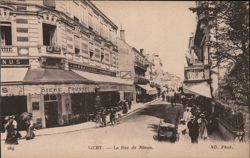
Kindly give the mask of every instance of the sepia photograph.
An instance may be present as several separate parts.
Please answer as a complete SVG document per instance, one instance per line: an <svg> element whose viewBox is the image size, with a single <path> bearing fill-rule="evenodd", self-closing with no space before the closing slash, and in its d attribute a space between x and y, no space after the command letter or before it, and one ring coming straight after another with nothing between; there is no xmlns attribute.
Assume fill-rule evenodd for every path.
<svg viewBox="0 0 250 158"><path fill-rule="evenodd" d="M250 158L250 146L249 39L249 1L165 1L141 0L137 1L103 0L0 0L0 92L1 158Z"/></svg>

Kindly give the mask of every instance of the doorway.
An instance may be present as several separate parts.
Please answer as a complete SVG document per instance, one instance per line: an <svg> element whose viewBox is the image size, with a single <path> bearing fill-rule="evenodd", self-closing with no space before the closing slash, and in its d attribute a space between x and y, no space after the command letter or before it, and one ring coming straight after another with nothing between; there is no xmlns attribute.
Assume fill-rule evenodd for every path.
<svg viewBox="0 0 250 158"><path fill-rule="evenodd" d="M44 109L46 124L46 128L55 127L59 125L58 120L58 97L55 95L45 95L44 98Z"/></svg>

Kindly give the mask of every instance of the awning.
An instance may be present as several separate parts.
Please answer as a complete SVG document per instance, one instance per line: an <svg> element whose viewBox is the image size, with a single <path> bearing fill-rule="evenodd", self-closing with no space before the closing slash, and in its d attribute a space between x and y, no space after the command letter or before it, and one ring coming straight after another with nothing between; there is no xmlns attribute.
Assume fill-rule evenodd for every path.
<svg viewBox="0 0 250 158"><path fill-rule="evenodd" d="M21 83L23 80L28 70L28 68L0 68L1 70L1 84L6 83Z"/></svg>
<svg viewBox="0 0 250 158"><path fill-rule="evenodd" d="M183 89L184 93L186 93L198 95L204 96L208 98L211 98L210 86L209 85L207 82L203 82L201 83L192 83L183 85Z"/></svg>
<svg viewBox="0 0 250 158"><path fill-rule="evenodd" d="M145 89L147 94L152 95L159 93L158 92L156 88L152 88L149 84L143 85L139 84L135 84L138 86L144 89Z"/></svg>
<svg viewBox="0 0 250 158"><path fill-rule="evenodd" d="M47 84L54 83L64 84L71 83L83 83L92 84L96 83L91 80L89 80L71 71L69 71L58 69L45 69L39 68L37 69L32 69L28 70L28 71L24 78L23 83L34 84L41 84L49 83Z"/></svg>
<svg viewBox="0 0 250 158"><path fill-rule="evenodd" d="M73 70L72 71L80 75L81 76L93 81L100 83L109 83L116 84L129 85L133 85L133 81L129 81L115 77L104 75L92 73L83 71Z"/></svg>
<svg viewBox="0 0 250 158"><path fill-rule="evenodd" d="M100 89L99 90L100 92L113 91L125 91L130 92L134 91L133 81L129 81L115 77L104 75L87 72L83 71L73 70L71 70L81 76L93 81L97 83L98 84Z"/></svg>

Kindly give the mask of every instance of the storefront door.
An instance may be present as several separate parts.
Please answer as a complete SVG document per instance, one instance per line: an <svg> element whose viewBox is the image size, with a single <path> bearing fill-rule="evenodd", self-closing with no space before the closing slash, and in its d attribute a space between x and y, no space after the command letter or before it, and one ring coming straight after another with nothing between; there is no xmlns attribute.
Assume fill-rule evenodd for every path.
<svg viewBox="0 0 250 158"><path fill-rule="evenodd" d="M57 96L53 95L45 95L44 97L45 99L44 104L44 108L46 123L46 128L53 127L55 127L59 125L58 120L58 103Z"/></svg>

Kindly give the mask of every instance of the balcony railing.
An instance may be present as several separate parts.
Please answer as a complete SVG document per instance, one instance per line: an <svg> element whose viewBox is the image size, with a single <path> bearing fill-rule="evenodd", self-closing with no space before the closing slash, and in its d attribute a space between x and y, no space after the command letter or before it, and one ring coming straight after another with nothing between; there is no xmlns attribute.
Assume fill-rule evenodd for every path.
<svg viewBox="0 0 250 158"><path fill-rule="evenodd" d="M63 55L62 52L62 48L63 47L54 45L52 46L42 46L41 49L42 53L46 54L47 55Z"/></svg>
<svg viewBox="0 0 250 158"><path fill-rule="evenodd" d="M13 46L1 46L0 48L0 52L3 53L12 53L13 52L12 47Z"/></svg>
<svg viewBox="0 0 250 158"><path fill-rule="evenodd" d="M192 65L194 66L185 67L184 70L184 75L185 79L184 82L188 82L203 81L209 80L209 67L207 67L203 65Z"/></svg>

